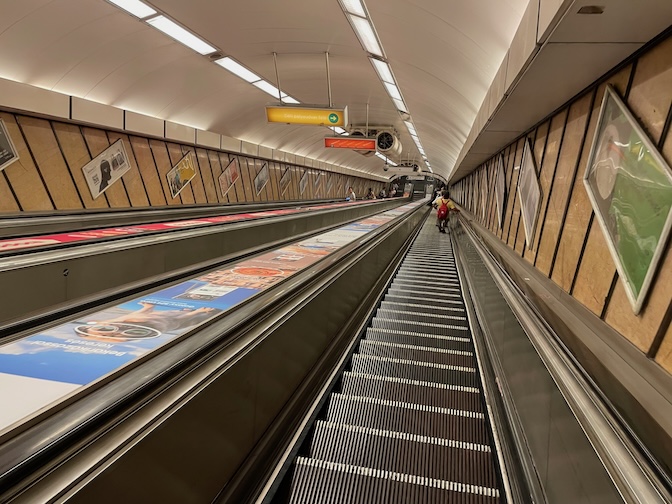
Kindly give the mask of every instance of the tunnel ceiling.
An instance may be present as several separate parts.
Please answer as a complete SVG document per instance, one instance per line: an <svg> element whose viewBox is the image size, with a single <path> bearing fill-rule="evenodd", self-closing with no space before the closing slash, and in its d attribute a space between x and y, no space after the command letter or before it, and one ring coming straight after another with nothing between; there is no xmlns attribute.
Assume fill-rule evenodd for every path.
<svg viewBox="0 0 672 504"><path fill-rule="evenodd" d="M383 160L343 150L324 149L322 138L331 132L323 127L267 124L263 107L274 99L213 63L209 58L187 48L138 19L103 0L0 0L0 77L40 87L238 138L246 141L382 176ZM455 162L489 86L505 54L527 4L527 0L367 0L366 5L434 172L447 176ZM272 53L276 51L281 89L304 104L328 104L325 52L329 52L333 105L348 106L350 124L364 124L369 103L369 124L395 126L403 143L403 156L419 161L420 155L394 105L368 59L337 0L231 1L195 0L154 0L147 2L216 47L224 55L231 56L270 82L276 83Z"/></svg>

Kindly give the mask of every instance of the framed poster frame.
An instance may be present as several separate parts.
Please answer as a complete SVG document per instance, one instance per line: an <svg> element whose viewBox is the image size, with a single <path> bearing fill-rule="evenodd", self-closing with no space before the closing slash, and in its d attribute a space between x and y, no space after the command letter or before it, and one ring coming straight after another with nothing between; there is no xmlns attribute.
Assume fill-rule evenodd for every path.
<svg viewBox="0 0 672 504"><path fill-rule="evenodd" d="M4 121L0 118L0 172L2 172L6 167L19 160L20 158L18 151L11 137ZM9 153L12 157L8 156Z"/></svg>
<svg viewBox="0 0 672 504"><path fill-rule="evenodd" d="M498 220L499 228L503 230L503 223L506 198L506 176L504 166L503 155L499 154L497 158L495 192L497 207L496 211Z"/></svg>
<svg viewBox="0 0 672 504"><path fill-rule="evenodd" d="M542 197L540 184L539 184L534 153L529 136L525 141L525 145L521 165L517 190L521 207L521 212L526 236L527 248L532 249Z"/></svg>

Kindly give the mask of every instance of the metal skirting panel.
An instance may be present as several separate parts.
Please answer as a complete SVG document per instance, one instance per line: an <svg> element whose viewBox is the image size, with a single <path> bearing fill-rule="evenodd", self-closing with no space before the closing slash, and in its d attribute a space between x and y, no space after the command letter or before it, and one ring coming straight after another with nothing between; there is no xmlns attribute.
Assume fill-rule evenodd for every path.
<svg viewBox="0 0 672 504"><path fill-rule="evenodd" d="M277 498L275 502L353 504L370 503L399 504L459 502L467 504L500 502L500 483L481 391L479 375L450 240L435 229L433 218L429 218L401 264L346 371L307 441L309 445L295 461L288 492Z"/></svg>

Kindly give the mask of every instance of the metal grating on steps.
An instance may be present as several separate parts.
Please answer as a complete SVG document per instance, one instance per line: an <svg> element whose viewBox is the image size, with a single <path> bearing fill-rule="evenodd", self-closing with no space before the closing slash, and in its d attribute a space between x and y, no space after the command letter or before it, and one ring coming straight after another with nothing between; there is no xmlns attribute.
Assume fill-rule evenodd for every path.
<svg viewBox="0 0 672 504"><path fill-rule="evenodd" d="M469 327L449 238L439 233L430 216L402 262L346 371L341 377L338 392L331 393L323 418L316 422L304 454L296 459L286 502L328 504L500 503L500 488L480 386L480 381Z"/></svg>

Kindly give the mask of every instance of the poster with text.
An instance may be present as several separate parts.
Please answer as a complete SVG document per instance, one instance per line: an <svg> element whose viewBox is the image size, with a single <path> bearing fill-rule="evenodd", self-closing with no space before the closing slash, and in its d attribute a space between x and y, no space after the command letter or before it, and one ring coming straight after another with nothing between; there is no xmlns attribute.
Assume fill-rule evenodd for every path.
<svg viewBox="0 0 672 504"><path fill-rule="evenodd" d="M11 164L19 159L19 155L3 120L0 119L0 171L1 171Z"/></svg>
<svg viewBox="0 0 672 504"><path fill-rule="evenodd" d="M177 196L195 176L196 172L194 167L192 153L188 153L166 174L172 197L176 198Z"/></svg>
<svg viewBox="0 0 672 504"><path fill-rule="evenodd" d="M308 180L308 170L304 171L303 176L301 177L299 186L300 190L300 193L302 196L307 186Z"/></svg>
<svg viewBox="0 0 672 504"><path fill-rule="evenodd" d="M130 170L131 166L122 140L119 139L85 165L82 168L83 174L91 193L93 200L98 197Z"/></svg>
<svg viewBox="0 0 672 504"><path fill-rule="evenodd" d="M257 197L259 195L269 181L269 171L268 164L264 163L260 171L255 178L254 183Z"/></svg>
<svg viewBox="0 0 672 504"><path fill-rule="evenodd" d="M609 85L605 92L584 178L585 187L634 312L639 313L665 247L672 223L672 173L666 162L613 88Z"/></svg>
<svg viewBox="0 0 672 504"><path fill-rule="evenodd" d="M541 199L541 191L537 176L536 165L534 157L534 152L529 138L526 138L525 145L518 184L518 192L528 248L532 248L533 241Z"/></svg>
<svg viewBox="0 0 672 504"><path fill-rule="evenodd" d="M231 189L239 178L240 171L238 167L238 162L236 158L233 158L229 163L222 173L220 175L218 179L222 196L225 196Z"/></svg>
<svg viewBox="0 0 672 504"><path fill-rule="evenodd" d="M282 175L280 179L280 182L281 194L284 195L288 188L290 184L291 180L291 168L287 167Z"/></svg>

